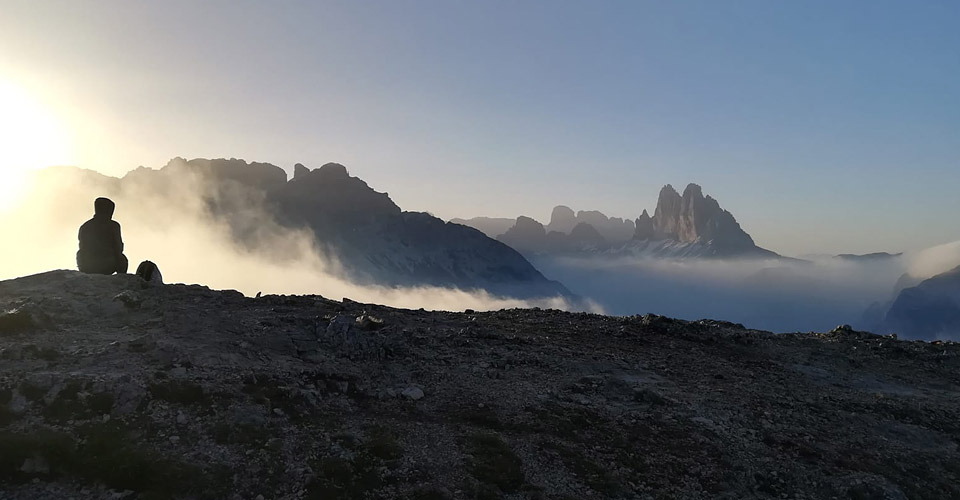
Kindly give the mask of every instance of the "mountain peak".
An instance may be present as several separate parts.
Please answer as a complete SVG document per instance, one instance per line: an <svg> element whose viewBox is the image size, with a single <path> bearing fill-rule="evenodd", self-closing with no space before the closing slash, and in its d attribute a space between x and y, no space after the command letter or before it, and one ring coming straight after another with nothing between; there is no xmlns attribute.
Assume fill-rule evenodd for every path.
<svg viewBox="0 0 960 500"><path fill-rule="evenodd" d="M559 205L553 209L550 221L545 228L547 232L553 232L570 235L576 226L583 223L593 226L607 242L625 242L631 240L635 230L633 221L607 216L600 211L592 210L582 210L575 212L569 206Z"/></svg>
<svg viewBox="0 0 960 500"><path fill-rule="evenodd" d="M301 163L296 163L294 166L294 179L298 179L302 178L310 173L310 170Z"/></svg>
<svg viewBox="0 0 960 500"><path fill-rule="evenodd" d="M679 232L679 222L681 209L682 199L679 193L674 189L672 185L667 184L660 191L653 219L654 220L655 238L660 239L676 239Z"/></svg>
<svg viewBox="0 0 960 500"><path fill-rule="evenodd" d="M317 169L311 170L299 164L302 169L295 167L295 182L286 183L278 194L278 202L286 212L295 214L314 224L319 224L321 220L326 220L325 224L332 224L334 219L341 217L368 219L374 219L399 215L401 210L389 197L387 193L377 192L359 178L350 176L346 167L338 163L327 163Z"/></svg>
<svg viewBox="0 0 960 500"><path fill-rule="evenodd" d="M323 177L329 179L345 179L350 177L347 168L343 165L338 163L330 162L321 166L318 170Z"/></svg>
<svg viewBox="0 0 960 500"><path fill-rule="evenodd" d="M660 197L676 195L679 196L679 194L675 188L670 184L665 184L661 189L659 195Z"/></svg>
<svg viewBox="0 0 960 500"><path fill-rule="evenodd" d="M702 189L700 185L693 183L689 183L684 190L683 197L686 198L688 197L703 198Z"/></svg>
<svg viewBox="0 0 960 500"><path fill-rule="evenodd" d="M715 199L708 195L704 196L701 186L691 182L685 188L682 197L669 183L661 189L656 209L652 218L645 212L637 219L634 240L669 240L685 243L701 242L712 245L721 254L731 254L758 250L752 239L740 226L731 213L723 209Z"/></svg>
<svg viewBox="0 0 960 500"><path fill-rule="evenodd" d="M653 219L649 215L646 209L644 209L640 217L635 222L635 227L634 240L648 240L653 238L655 234Z"/></svg>
<svg viewBox="0 0 960 500"><path fill-rule="evenodd" d="M160 170L170 172L191 172L198 173L204 177L218 181L234 181L246 186L269 191L282 187L287 181L287 174L283 169L273 164L260 162L248 162L242 159L232 158L228 159L222 158L213 159L197 158L186 160L181 157L174 157Z"/></svg>
<svg viewBox="0 0 960 500"><path fill-rule="evenodd" d="M570 207L563 205L558 205L552 211L550 221L547 226L549 230L565 233L569 233L577 224L577 218L575 213Z"/></svg>

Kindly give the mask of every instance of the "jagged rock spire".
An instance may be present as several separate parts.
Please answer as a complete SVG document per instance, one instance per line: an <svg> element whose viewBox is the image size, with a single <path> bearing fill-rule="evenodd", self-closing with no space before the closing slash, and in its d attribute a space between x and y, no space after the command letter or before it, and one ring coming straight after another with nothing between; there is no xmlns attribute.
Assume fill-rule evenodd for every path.
<svg viewBox="0 0 960 500"><path fill-rule="evenodd" d="M709 242L726 250L747 250L755 247L753 240L740 226L730 212L722 209L717 201L709 196L704 196L701 186L692 183L687 185L681 196L670 184L665 185L660 192L656 209L652 218L644 211L636 221L635 240L657 239L673 240L684 243L701 242Z"/></svg>

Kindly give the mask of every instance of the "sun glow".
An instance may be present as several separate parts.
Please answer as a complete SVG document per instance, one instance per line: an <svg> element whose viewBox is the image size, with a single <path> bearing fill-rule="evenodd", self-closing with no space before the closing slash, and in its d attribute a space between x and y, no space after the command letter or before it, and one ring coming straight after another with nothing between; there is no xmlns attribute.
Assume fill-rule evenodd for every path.
<svg viewBox="0 0 960 500"><path fill-rule="evenodd" d="M23 89L0 79L0 210L13 205L23 190L27 176L31 170L48 166L69 164L73 162L70 137L60 119L47 107Z"/></svg>

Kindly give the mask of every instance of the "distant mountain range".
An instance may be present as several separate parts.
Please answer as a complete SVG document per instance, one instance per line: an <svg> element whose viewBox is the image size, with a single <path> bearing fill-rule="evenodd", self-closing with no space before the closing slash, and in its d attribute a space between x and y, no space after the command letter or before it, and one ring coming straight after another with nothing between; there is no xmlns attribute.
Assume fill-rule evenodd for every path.
<svg viewBox="0 0 960 500"><path fill-rule="evenodd" d="M834 258L847 261L858 262L877 262L900 258L904 253L873 252L875 253L863 254L841 254L833 256Z"/></svg>
<svg viewBox="0 0 960 500"><path fill-rule="evenodd" d="M350 280L359 283L392 286L435 286L485 290L495 295L525 299L573 295L562 284L547 279L517 251L471 227L445 222L426 213L404 212L384 193L375 191L359 178L351 176L343 165L331 162L313 170L297 163L292 180L279 166L236 159L175 159L159 170L139 168L118 179L88 172L101 185L110 187L105 192L121 190L127 185L169 187L193 181L198 175L211 186L205 196L206 209L215 218L228 222L237 243L252 247L258 244L257 226L262 220L249 215L252 203L260 205L271 218L283 226L308 229L315 237L317 246L334 255Z"/></svg>
<svg viewBox="0 0 960 500"><path fill-rule="evenodd" d="M518 217L512 226L500 233L510 219L480 218L456 221L479 229L507 244L529 257L543 255L592 255L665 257L680 258L780 258L778 254L757 246L751 237L740 226L732 214L721 208L718 202L710 196L704 196L701 187L690 183L681 195L669 184L662 188L652 218L645 209L635 221L609 217L597 211L581 211L576 213L567 206L554 207L550 222L545 226L532 218L524 216Z"/></svg>
<svg viewBox="0 0 960 500"><path fill-rule="evenodd" d="M470 219L452 218L449 222L463 225L471 227L481 231L489 237L495 239L508 230L516 223L516 219L507 218L475 217Z"/></svg>

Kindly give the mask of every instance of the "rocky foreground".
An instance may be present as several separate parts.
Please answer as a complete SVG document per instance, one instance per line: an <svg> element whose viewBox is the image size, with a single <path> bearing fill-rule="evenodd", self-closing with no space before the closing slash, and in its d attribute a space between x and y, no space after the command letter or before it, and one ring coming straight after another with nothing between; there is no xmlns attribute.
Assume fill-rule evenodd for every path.
<svg viewBox="0 0 960 500"><path fill-rule="evenodd" d="M486 498L796 498L895 499L960 498L960 344L909 342L842 329L827 333L776 335L716 321L685 322L652 315L621 318L543 310L450 313L403 310L312 296L247 298L238 293L185 285L150 286L133 276L105 277L58 271L0 283L0 498L214 498L271 499L404 498L409 499Z"/></svg>

